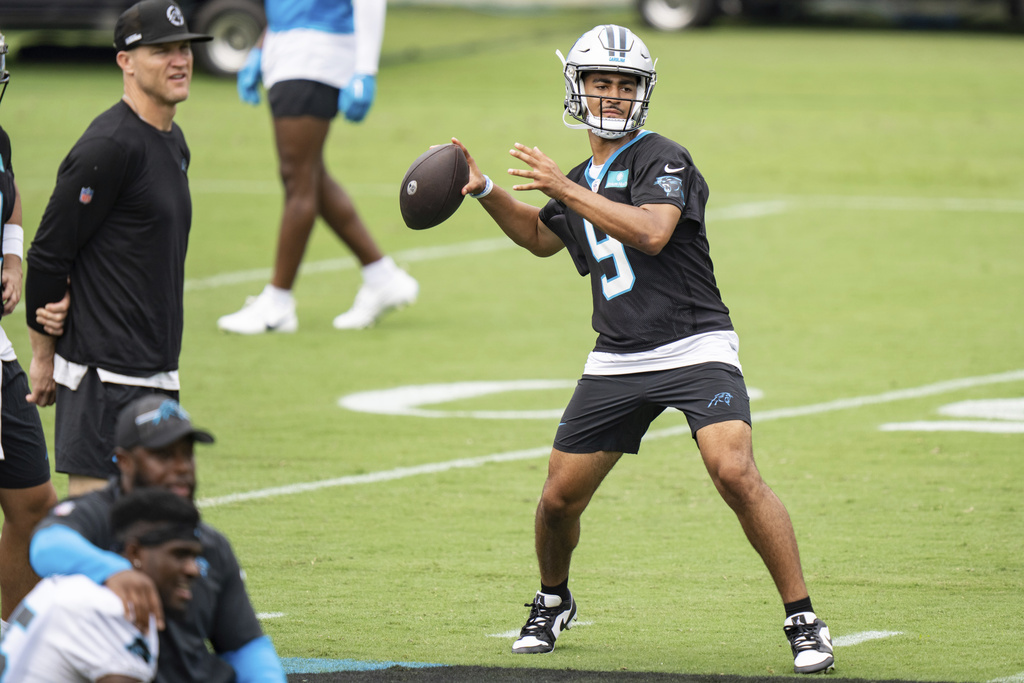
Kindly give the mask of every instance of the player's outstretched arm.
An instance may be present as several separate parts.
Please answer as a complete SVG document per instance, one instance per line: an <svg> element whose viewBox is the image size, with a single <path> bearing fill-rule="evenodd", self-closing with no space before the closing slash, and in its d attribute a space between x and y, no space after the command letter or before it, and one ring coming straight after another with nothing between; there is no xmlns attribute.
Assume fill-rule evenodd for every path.
<svg viewBox="0 0 1024 683"><path fill-rule="evenodd" d="M475 196L491 217L512 241L538 256L545 257L560 251L564 246L560 239L539 220L540 209L515 199L507 192L493 183L481 172L465 146L456 138L452 138L452 142L460 147L465 155L470 169L469 181L462 189L463 195Z"/></svg>

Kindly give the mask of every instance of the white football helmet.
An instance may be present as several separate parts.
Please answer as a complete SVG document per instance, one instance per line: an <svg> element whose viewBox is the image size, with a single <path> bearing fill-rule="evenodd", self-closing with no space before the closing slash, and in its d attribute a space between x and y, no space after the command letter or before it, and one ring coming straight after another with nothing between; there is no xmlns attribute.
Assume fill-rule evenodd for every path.
<svg viewBox="0 0 1024 683"><path fill-rule="evenodd" d="M559 50L555 52L562 62L566 91L563 120L566 126L576 129L589 129L602 138L617 139L642 127L646 120L650 100L656 81L655 64L644 42L627 28L615 25L600 25L583 34L570 49L567 59ZM628 116L624 119L613 119L593 115L585 100L583 80L586 73L595 71L627 73L638 77L636 97L632 102ZM574 124L566 120L566 114L582 123Z"/></svg>

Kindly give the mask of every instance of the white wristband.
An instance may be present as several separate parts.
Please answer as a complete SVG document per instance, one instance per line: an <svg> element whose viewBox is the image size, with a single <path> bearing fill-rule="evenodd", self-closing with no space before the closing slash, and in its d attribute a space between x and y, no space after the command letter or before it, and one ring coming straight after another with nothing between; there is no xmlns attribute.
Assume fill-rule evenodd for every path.
<svg viewBox="0 0 1024 683"><path fill-rule="evenodd" d="M480 192L476 194L470 194L469 196L475 199L481 199L487 196L492 190L494 186L492 180L486 175L484 175L485 181L485 188Z"/></svg>
<svg viewBox="0 0 1024 683"><path fill-rule="evenodd" d="M2 245L2 253L16 255L21 259L23 256L23 252L24 232L23 227L17 224L9 223L4 225Z"/></svg>

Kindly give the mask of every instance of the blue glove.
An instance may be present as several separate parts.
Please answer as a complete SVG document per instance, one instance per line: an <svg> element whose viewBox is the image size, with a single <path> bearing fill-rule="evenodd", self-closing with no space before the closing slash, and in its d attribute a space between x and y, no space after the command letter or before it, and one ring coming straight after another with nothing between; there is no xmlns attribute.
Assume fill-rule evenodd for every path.
<svg viewBox="0 0 1024 683"><path fill-rule="evenodd" d="M351 80L347 86L341 90L339 97L339 108L343 113L346 119L353 122L359 122L364 119L374 100L376 89L376 76L367 74L356 74Z"/></svg>
<svg viewBox="0 0 1024 683"><path fill-rule="evenodd" d="M260 101L259 91L258 87L261 80L261 62L262 50L257 47L251 49L244 65L237 75L237 87L239 96L242 101L254 105L258 105Z"/></svg>

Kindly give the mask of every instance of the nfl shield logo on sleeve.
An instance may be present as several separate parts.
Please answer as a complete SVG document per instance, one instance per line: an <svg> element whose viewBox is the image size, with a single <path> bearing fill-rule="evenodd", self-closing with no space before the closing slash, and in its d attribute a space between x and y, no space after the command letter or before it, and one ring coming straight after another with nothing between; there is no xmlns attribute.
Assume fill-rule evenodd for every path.
<svg viewBox="0 0 1024 683"><path fill-rule="evenodd" d="M80 193L79 198L79 202L84 205L88 205L92 200L94 193L93 189L88 187L82 187Z"/></svg>

